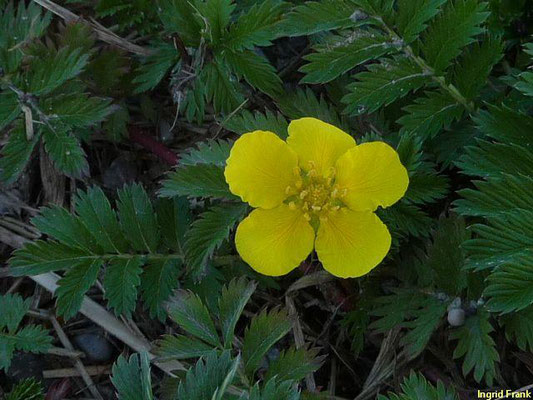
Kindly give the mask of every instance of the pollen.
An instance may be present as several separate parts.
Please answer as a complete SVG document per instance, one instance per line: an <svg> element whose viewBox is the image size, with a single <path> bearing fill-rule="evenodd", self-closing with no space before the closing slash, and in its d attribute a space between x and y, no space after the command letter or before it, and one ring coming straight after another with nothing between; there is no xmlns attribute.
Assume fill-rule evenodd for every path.
<svg viewBox="0 0 533 400"><path fill-rule="evenodd" d="M307 172L303 171L298 168L298 176L295 184L287 187L286 192L290 196L286 204L293 210L302 210L305 220L326 221L328 213L337 211L344 206L341 199L346 195L347 190L343 188L339 188L335 183L335 168L330 168L325 175L317 173L315 162L309 161Z"/></svg>

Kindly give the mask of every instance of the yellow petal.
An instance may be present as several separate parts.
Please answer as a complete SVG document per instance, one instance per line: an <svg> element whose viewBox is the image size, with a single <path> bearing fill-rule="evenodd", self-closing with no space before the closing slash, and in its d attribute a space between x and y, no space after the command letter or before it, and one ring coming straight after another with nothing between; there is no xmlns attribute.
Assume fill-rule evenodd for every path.
<svg viewBox="0 0 533 400"><path fill-rule="evenodd" d="M287 142L292 149L298 154L300 166L303 170L308 171L312 168L319 174L323 176L327 176L339 157L356 144L354 138L338 128L315 118L302 118L291 122L288 128L288 135Z"/></svg>
<svg viewBox="0 0 533 400"><path fill-rule="evenodd" d="M294 172L297 165L297 155L285 142L272 132L262 131L256 131L242 135L235 143L226 162L225 177L231 192L254 207L269 209L280 205L287 196L287 187L294 184L296 178Z"/></svg>
<svg viewBox="0 0 533 400"><path fill-rule="evenodd" d="M351 149L340 157L336 164L336 182L340 190L346 189L345 195L342 199L345 204L354 211L373 211L379 206L388 207L402 198L406 191L409 183L408 173L402 164L396 151L384 142L372 142L359 145Z"/></svg>
<svg viewBox="0 0 533 400"><path fill-rule="evenodd" d="M287 205L282 205L272 210L255 209L238 226L235 239L236 247L242 259L258 272L265 275L278 276L286 274L298 266L312 252L315 234L313 229L300 211L289 209Z"/></svg>
<svg viewBox="0 0 533 400"><path fill-rule="evenodd" d="M389 251L391 243L391 237L387 228L373 212L355 212L344 208L337 211L328 213L326 220L321 220L315 244L317 254L325 269L334 275L343 278L358 277L366 274L380 263Z"/></svg>

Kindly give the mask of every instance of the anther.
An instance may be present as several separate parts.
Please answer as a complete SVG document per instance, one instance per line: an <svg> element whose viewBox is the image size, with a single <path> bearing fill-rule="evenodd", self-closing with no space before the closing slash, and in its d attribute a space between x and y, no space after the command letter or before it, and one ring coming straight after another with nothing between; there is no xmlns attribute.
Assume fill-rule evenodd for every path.
<svg viewBox="0 0 533 400"><path fill-rule="evenodd" d="M331 193L331 198L333 198L333 199L337 197L338 193L338 189L336 188L335 187Z"/></svg>
<svg viewBox="0 0 533 400"><path fill-rule="evenodd" d="M309 206L308 202L304 202L302 208L304 211L308 211L309 210Z"/></svg>
<svg viewBox="0 0 533 400"><path fill-rule="evenodd" d="M300 199L304 199L308 194L308 192L304 190L305 191L300 192L300 196L299 194Z"/></svg>
<svg viewBox="0 0 533 400"><path fill-rule="evenodd" d="M301 189L303 185L303 182L300 180L298 180L295 184L295 185L297 189Z"/></svg>
<svg viewBox="0 0 533 400"><path fill-rule="evenodd" d="M293 168L293 173L294 175L299 177L300 175L300 168L297 166Z"/></svg>
<svg viewBox="0 0 533 400"><path fill-rule="evenodd" d="M346 196L346 195L348 191L345 187L345 189L342 189L340 196L341 198Z"/></svg>
<svg viewBox="0 0 533 400"><path fill-rule="evenodd" d="M311 169L307 172L307 176L309 177L313 177L317 175L316 171L315 169Z"/></svg>
<svg viewBox="0 0 533 400"><path fill-rule="evenodd" d="M293 192L293 188L291 186L287 186L285 190L285 194L287 194L287 195L292 193Z"/></svg>
<svg viewBox="0 0 533 400"><path fill-rule="evenodd" d="M320 210L323 209L319 206L312 206L312 210L316 212L322 211Z"/></svg>
<svg viewBox="0 0 533 400"><path fill-rule="evenodd" d="M304 215L303 215L306 220L309 221L311 220L311 218L308 213L304 213Z"/></svg>
<svg viewBox="0 0 533 400"><path fill-rule="evenodd" d="M289 209L294 210L296 209L296 205L292 200L290 203L289 201L288 207L289 205Z"/></svg>
<svg viewBox="0 0 533 400"><path fill-rule="evenodd" d="M338 211L340 208L341 207L337 205L337 206L332 207L331 210L334 211Z"/></svg>

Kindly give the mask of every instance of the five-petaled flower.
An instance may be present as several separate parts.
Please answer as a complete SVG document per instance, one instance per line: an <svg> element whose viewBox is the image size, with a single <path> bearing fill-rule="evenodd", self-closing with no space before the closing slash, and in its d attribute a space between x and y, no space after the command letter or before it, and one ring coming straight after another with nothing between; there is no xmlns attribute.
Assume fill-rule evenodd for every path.
<svg viewBox="0 0 533 400"><path fill-rule="evenodd" d="M230 191L255 208L238 226L235 239L236 247L243 260L260 273L273 276L286 274L298 266L314 249L326 270L339 277L358 277L367 273L382 261L390 249L391 237L388 229L374 213L378 206L387 207L398 201L406 192L409 181L407 172L394 149L383 142L373 142L357 145L351 136L334 126L313 118L301 118L290 123L286 142L270 131L256 131L242 135L233 146L224 172Z"/></svg>

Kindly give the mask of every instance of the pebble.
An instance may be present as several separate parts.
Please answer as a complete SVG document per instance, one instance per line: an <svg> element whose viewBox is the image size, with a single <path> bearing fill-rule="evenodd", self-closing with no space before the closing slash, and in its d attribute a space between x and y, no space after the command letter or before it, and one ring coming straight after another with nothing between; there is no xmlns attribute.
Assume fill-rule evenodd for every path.
<svg viewBox="0 0 533 400"><path fill-rule="evenodd" d="M84 333L78 335L73 338L73 342L77 348L85 353L87 360L95 362L106 362L111 360L113 356L114 350L110 342L100 334L96 333Z"/></svg>

